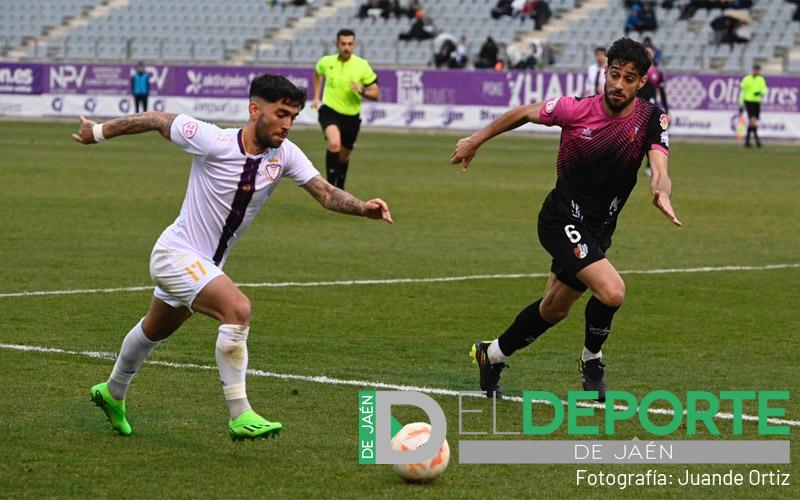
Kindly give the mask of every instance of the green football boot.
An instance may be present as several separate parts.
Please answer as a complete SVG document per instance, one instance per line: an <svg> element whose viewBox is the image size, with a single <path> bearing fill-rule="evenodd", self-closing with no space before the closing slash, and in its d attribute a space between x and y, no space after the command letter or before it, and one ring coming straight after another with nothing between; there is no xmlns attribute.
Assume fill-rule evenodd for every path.
<svg viewBox="0 0 800 500"><path fill-rule="evenodd" d="M126 436L131 435L132 429L126 418L125 401L120 401L113 399L109 392L107 383L101 383L94 386L90 389L90 395L91 399L97 406L102 408L106 415L113 429L117 431L120 435Z"/></svg>
<svg viewBox="0 0 800 500"><path fill-rule="evenodd" d="M282 424L278 422L271 422L265 419L252 410L247 410L234 419L229 421L228 431L230 437L233 441L252 440L262 438L274 437L282 430Z"/></svg>

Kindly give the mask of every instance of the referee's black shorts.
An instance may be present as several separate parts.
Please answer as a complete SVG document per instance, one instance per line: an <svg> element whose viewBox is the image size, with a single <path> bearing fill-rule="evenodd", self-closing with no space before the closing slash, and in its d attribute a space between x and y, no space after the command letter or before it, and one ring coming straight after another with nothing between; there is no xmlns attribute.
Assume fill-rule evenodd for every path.
<svg viewBox="0 0 800 500"><path fill-rule="evenodd" d="M333 125L337 126L340 130L341 144L345 149L353 150L360 128L361 120L359 115L352 116L339 113L326 105L322 105L319 109L318 114L318 119L323 132L328 126Z"/></svg>
<svg viewBox="0 0 800 500"><path fill-rule="evenodd" d="M745 106L748 116L749 117L758 119L760 115L760 102L749 102L745 101Z"/></svg>

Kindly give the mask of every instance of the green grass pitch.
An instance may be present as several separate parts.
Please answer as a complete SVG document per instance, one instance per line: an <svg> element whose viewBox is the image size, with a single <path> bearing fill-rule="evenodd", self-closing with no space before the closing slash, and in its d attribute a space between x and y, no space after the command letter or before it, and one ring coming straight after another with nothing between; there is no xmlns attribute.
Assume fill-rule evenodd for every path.
<svg viewBox="0 0 800 500"><path fill-rule="evenodd" d="M226 434L227 413L215 370L144 365L130 390L128 404L134 435L126 439L113 434L100 411L89 403L88 387L107 377L113 362L79 355L1 349L0 354L0 497L234 498L350 498L703 497L800 498L797 427L791 428L791 465L458 465L458 398L436 395L448 418L452 460L446 475L428 486L405 485L388 467L357 464L357 387L254 376L247 383L253 408L286 427L277 440L232 444ZM305 192L286 180L232 253L225 272L240 283L410 278L548 272L550 260L536 238L535 215L555 179L556 139L523 135L498 138L484 146L467 175L447 163L457 136L429 134L395 134L367 131L361 135L351 163L347 189L362 198L382 196L391 206L396 225L325 212ZM191 157L153 133L86 147L71 142L72 124L0 122L0 293L149 286L148 257L157 236L179 214ZM471 342L501 334L520 309L541 295L545 277L444 282L243 289L254 303L249 367L273 372L465 390L476 390L477 371L467 359ZM610 387L643 395L653 390L789 390L785 419L800 420L798 351L800 267L767 270L626 274L627 296L605 349ZM734 144L674 143L670 164L674 207L685 228L673 228L650 203L645 174L621 216L609 258L621 270L681 269L745 265L797 264L800 260L800 148L780 145L751 151ZM127 330L145 313L150 291L0 297L0 343L50 347L74 351L115 352ZM503 381L508 393L546 389L562 396L581 387L574 363L582 347L584 296L568 319L512 359ZM665 473L776 470L792 473L790 487L591 487L575 484L578 467L594 472L641 472L653 468ZM153 354L152 361L213 366L216 325L207 318L195 317ZM296 130L291 136L319 166L324 164L324 145L319 130ZM521 425L521 404L498 402L498 421L505 431ZM614 439L649 438L638 425L623 424ZM756 423L745 422L743 439L758 439ZM411 409L400 409L400 421L422 418ZM731 435L731 421L719 420L723 434ZM757 414L756 404L747 403L745 413ZM562 429L554 438L570 439Z"/></svg>

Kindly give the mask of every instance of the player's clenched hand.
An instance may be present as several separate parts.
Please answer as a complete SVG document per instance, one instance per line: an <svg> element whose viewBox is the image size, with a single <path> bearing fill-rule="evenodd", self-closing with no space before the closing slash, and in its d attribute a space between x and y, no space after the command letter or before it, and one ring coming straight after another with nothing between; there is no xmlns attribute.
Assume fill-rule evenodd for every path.
<svg viewBox="0 0 800 500"><path fill-rule="evenodd" d="M461 172L466 172L468 169L471 162L474 158L480 144L471 136L468 137L463 138L458 141L452 156L450 160L451 164L462 164Z"/></svg>
<svg viewBox="0 0 800 500"><path fill-rule="evenodd" d="M92 127L97 123L87 119L81 115L80 118L80 128L78 133L72 133L72 138L76 141L82 144L92 144L96 142L93 134Z"/></svg>
<svg viewBox="0 0 800 500"><path fill-rule="evenodd" d="M660 209L663 214L675 225L679 227L683 225L677 218L671 205L670 198L663 193L659 191L655 191L653 194L653 203L656 207Z"/></svg>
<svg viewBox="0 0 800 500"><path fill-rule="evenodd" d="M388 205L381 198L377 198L364 202L363 211L364 216L374 219L383 219L388 223L393 224L393 220Z"/></svg>

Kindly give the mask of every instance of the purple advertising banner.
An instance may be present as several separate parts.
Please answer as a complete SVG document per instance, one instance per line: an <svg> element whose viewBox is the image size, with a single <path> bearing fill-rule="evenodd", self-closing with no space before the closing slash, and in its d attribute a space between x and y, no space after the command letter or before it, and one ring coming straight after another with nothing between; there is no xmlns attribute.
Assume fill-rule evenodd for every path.
<svg viewBox="0 0 800 500"><path fill-rule="evenodd" d="M0 94L13 94L34 95L43 93L43 81L42 72L44 69L43 65L34 64L0 63Z"/></svg>
<svg viewBox="0 0 800 500"><path fill-rule="evenodd" d="M565 95L582 95L585 75L581 72L515 71L506 72L484 71L443 71L401 69L378 71L382 102L409 106L424 105L511 107ZM129 64L34 64L0 63L0 94L57 94L124 95L130 93L130 77L134 67ZM177 66L152 65L145 67L151 76L151 93L155 95L204 98L246 98L251 78L267 71L282 74L299 86L310 90L313 82L313 68L196 66ZM667 75L665 84L671 110L737 110L740 76L696 74ZM766 111L800 112L800 77L766 76L769 92L761 108Z"/></svg>
<svg viewBox="0 0 800 500"><path fill-rule="evenodd" d="M131 84L130 79L134 71L134 65L128 64L44 64L41 74L46 79L42 83L43 92L53 94L92 94L96 95L117 94L128 94L131 90ZM150 74L151 94L158 95L165 95L171 70L168 66L160 65L148 65L145 70Z"/></svg>

